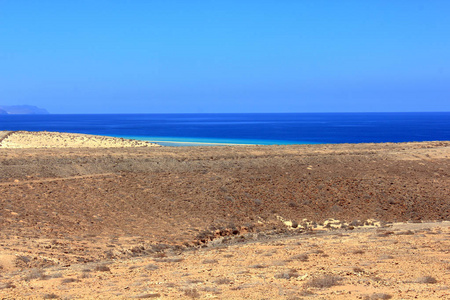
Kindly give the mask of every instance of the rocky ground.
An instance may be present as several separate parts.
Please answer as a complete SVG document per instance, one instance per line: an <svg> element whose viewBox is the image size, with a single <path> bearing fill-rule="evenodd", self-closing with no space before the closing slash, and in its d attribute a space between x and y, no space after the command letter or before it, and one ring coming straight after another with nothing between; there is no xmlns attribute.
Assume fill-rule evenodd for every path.
<svg viewBox="0 0 450 300"><path fill-rule="evenodd" d="M0 148L0 296L7 298L187 298L314 299L375 299L444 298L450 295L449 243L450 197L450 142L389 144L197 147L59 148Z"/></svg>

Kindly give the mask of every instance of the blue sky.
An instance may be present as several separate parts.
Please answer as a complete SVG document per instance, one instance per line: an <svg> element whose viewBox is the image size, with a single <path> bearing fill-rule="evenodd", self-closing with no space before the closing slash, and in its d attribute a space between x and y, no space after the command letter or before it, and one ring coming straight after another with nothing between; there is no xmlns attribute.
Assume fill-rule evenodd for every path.
<svg viewBox="0 0 450 300"><path fill-rule="evenodd" d="M400 1L330 1L311 0L273 1L93 1L44 1L0 0L0 105L30 104L46 108L52 113L199 113L222 112L367 112L390 111L450 111L450 1Z"/></svg>

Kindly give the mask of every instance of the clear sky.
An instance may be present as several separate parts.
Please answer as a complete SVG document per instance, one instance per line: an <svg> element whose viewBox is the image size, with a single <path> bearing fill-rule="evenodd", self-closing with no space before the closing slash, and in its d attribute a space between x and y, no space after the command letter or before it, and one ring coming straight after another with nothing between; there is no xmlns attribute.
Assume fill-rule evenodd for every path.
<svg viewBox="0 0 450 300"><path fill-rule="evenodd" d="M0 105L30 104L48 109L52 113L165 113L260 112L367 112L390 111L450 111L450 1L388 0L323 1L319 0L263 1L228 0L218 1L123 0L95 1L0 0Z"/></svg>

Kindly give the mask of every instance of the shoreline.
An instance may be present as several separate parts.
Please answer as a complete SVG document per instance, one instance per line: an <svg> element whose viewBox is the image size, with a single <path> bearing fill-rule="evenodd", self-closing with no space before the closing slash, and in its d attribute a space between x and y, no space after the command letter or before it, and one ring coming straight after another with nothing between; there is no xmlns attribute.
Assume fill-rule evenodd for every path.
<svg viewBox="0 0 450 300"><path fill-rule="evenodd" d="M149 147L160 146L181 148L179 147L226 146L234 147L244 146L276 146L280 147L287 146L311 146L315 145L320 146L359 145L384 145L432 143L449 143L450 141L441 140L425 141L391 142L345 143L324 143L302 142L292 142L288 143L279 141L257 143L236 143L235 140L225 140L222 142L213 142L221 139L197 138L164 138L148 137L126 136L116 136L96 135L80 133L52 132L46 131L0 131L0 148L69 148L86 147L90 148L143 147Z"/></svg>

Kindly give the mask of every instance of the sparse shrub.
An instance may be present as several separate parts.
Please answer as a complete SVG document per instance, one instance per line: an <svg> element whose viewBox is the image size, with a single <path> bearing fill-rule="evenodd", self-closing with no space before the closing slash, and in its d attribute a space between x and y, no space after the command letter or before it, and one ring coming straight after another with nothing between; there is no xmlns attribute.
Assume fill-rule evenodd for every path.
<svg viewBox="0 0 450 300"><path fill-rule="evenodd" d="M405 231L402 231L397 233L397 235L414 235L415 233L413 231L409 230Z"/></svg>
<svg viewBox="0 0 450 300"><path fill-rule="evenodd" d="M341 277L333 275L325 275L320 277L314 278L310 280L306 283L306 286L310 287L319 288L328 288L339 284L342 279Z"/></svg>
<svg viewBox="0 0 450 300"><path fill-rule="evenodd" d="M365 251L358 249L359 250L355 250L351 253L356 254L364 254L365 252Z"/></svg>
<svg viewBox="0 0 450 300"><path fill-rule="evenodd" d="M322 254L325 252L323 250L319 249L315 250L310 251L310 253L315 254Z"/></svg>
<svg viewBox="0 0 450 300"><path fill-rule="evenodd" d="M53 293L49 293L51 294L45 294L43 297L43 299L58 299L59 297L59 296Z"/></svg>
<svg viewBox="0 0 450 300"><path fill-rule="evenodd" d="M391 259L395 258L394 257L390 255L383 255L379 257L380 260Z"/></svg>
<svg viewBox="0 0 450 300"><path fill-rule="evenodd" d="M71 283L78 282L79 280L75 278L66 278L61 281L62 284Z"/></svg>
<svg viewBox="0 0 450 300"><path fill-rule="evenodd" d="M358 273L363 273L364 271L362 268L358 267L354 267L353 270L353 272Z"/></svg>
<svg viewBox="0 0 450 300"><path fill-rule="evenodd" d="M36 269L32 269L29 274L25 276L24 280L27 281L34 279L38 279L43 280L50 278L44 273L45 272L41 269L34 268Z"/></svg>
<svg viewBox="0 0 450 300"><path fill-rule="evenodd" d="M274 275L275 278L280 279L286 279L295 278L299 276L299 275L295 269L292 269L286 272L279 273Z"/></svg>
<svg viewBox="0 0 450 300"><path fill-rule="evenodd" d="M231 280L227 278L223 277L221 278L220 278L214 281L214 283L221 285L224 284L230 284L231 282Z"/></svg>
<svg viewBox="0 0 450 300"><path fill-rule="evenodd" d="M262 268L266 268L266 266L261 264L257 264L249 266L249 268L257 268L261 269Z"/></svg>
<svg viewBox="0 0 450 300"><path fill-rule="evenodd" d="M204 264L215 264L219 262L215 259L206 259L201 262Z"/></svg>
<svg viewBox="0 0 450 300"><path fill-rule="evenodd" d="M90 278L92 277L91 274L90 274L86 272L82 272L82 274L78 277L82 279Z"/></svg>
<svg viewBox="0 0 450 300"><path fill-rule="evenodd" d="M109 267L104 265L98 265L93 269L96 271L106 272L110 272L111 271Z"/></svg>
<svg viewBox="0 0 450 300"><path fill-rule="evenodd" d="M170 283L166 283L165 286L169 288L173 288L177 286L175 283L174 283L168 282Z"/></svg>
<svg viewBox="0 0 450 300"><path fill-rule="evenodd" d="M184 260L184 258L178 257L176 258L166 258L154 259L155 262L169 262L171 263L180 262Z"/></svg>
<svg viewBox="0 0 450 300"><path fill-rule="evenodd" d="M303 296L308 297L313 295L315 294L311 291L307 289L303 289L299 294L299 296Z"/></svg>
<svg viewBox="0 0 450 300"><path fill-rule="evenodd" d="M0 283L0 290L3 289L13 288L17 287L10 282L6 282L4 283Z"/></svg>
<svg viewBox="0 0 450 300"><path fill-rule="evenodd" d="M151 264L149 264L145 266L144 269L147 270L151 271L155 270L159 268L157 265Z"/></svg>
<svg viewBox="0 0 450 300"><path fill-rule="evenodd" d="M50 278L60 278L64 276L60 273L54 273L47 276Z"/></svg>
<svg viewBox="0 0 450 300"><path fill-rule="evenodd" d="M437 283L437 281L434 277L428 276L423 276L425 277L421 277L416 280L417 283L421 283L432 284Z"/></svg>
<svg viewBox="0 0 450 300"><path fill-rule="evenodd" d="M202 291L215 294L219 294L221 293L220 289L219 289L216 287L204 287L200 289Z"/></svg>
<svg viewBox="0 0 450 300"><path fill-rule="evenodd" d="M384 237L394 234L394 232L392 231L383 231L376 236L380 237Z"/></svg>
<svg viewBox="0 0 450 300"><path fill-rule="evenodd" d="M163 258L167 257L167 254L164 252L158 252L154 254L153 257L156 258Z"/></svg>
<svg viewBox="0 0 450 300"><path fill-rule="evenodd" d="M304 253L302 254L295 255L290 258L293 260L304 261L308 261L308 257L309 258L307 254Z"/></svg>
<svg viewBox="0 0 450 300"><path fill-rule="evenodd" d="M190 288L192 289L185 289L184 291L184 295L191 298L198 298L200 297L200 293L194 288Z"/></svg>
<svg viewBox="0 0 450 300"><path fill-rule="evenodd" d="M384 300L391 299L392 297L391 295L383 293L375 293L373 294L369 297L365 297L365 299L370 300Z"/></svg>
<svg viewBox="0 0 450 300"><path fill-rule="evenodd" d="M137 295L130 297L131 298L137 299L152 298L157 298L161 297L161 294L157 293L145 293Z"/></svg>

